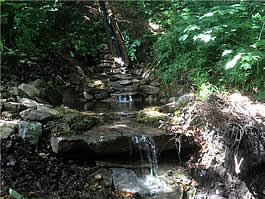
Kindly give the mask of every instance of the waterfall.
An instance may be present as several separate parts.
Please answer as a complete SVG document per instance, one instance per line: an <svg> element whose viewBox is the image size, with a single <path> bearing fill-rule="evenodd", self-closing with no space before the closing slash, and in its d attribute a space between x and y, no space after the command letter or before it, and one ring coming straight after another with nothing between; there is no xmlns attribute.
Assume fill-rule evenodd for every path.
<svg viewBox="0 0 265 199"><path fill-rule="evenodd" d="M147 162L150 166L150 175L153 176L157 176L157 160L155 146L153 138L150 135L149 137L143 136L136 136L134 137L133 138L133 142L136 146L139 152L140 157L142 164L145 164L147 160Z"/></svg>
<svg viewBox="0 0 265 199"><path fill-rule="evenodd" d="M148 175L145 175L145 171L143 169L142 172L144 175L142 179L142 183L143 183L145 187L147 187L149 191L149 195L153 196L157 193L162 190L166 190L167 188L167 184L163 181L161 179L158 175L158 165L154 140L151 136L133 136L132 140L139 153L140 159L141 159L141 163L144 164L148 163L150 168L150 171Z"/></svg>
<svg viewBox="0 0 265 199"><path fill-rule="evenodd" d="M133 96L129 95L129 102L132 102L132 97Z"/></svg>
<svg viewBox="0 0 265 199"><path fill-rule="evenodd" d="M117 103L132 103L133 101L133 99L131 95L119 95L117 98Z"/></svg>

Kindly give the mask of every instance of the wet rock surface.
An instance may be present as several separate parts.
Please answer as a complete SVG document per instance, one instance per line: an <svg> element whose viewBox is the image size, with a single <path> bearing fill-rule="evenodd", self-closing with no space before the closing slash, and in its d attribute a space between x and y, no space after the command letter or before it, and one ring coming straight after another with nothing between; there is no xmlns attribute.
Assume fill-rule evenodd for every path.
<svg viewBox="0 0 265 199"><path fill-rule="evenodd" d="M153 136L157 150L171 149L175 149L175 143L171 141L172 136L168 135L165 135L164 131L156 128L149 127L131 120L122 120L110 124L106 124L76 135L55 137L54 135L51 139L51 145L54 152L59 153L75 151L87 149L86 153L88 157L90 156L103 155L125 153L129 154L131 150L129 145L132 145L132 140L134 136Z"/></svg>

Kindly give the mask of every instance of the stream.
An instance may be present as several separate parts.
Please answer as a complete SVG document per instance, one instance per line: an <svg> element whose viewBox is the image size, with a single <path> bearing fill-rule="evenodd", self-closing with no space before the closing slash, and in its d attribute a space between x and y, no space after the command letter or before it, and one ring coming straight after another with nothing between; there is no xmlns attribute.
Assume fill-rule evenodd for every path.
<svg viewBox="0 0 265 199"><path fill-rule="evenodd" d="M131 136L130 149L130 157L119 157L111 156L103 158L99 157L96 161L98 165L110 168L112 171L113 184L116 191L124 192L123 191L135 194L139 194L142 198L148 198L152 199L159 198L167 199L172 198L177 199L182 197L183 193L180 189L175 186L175 180L174 175L168 178L168 173L172 173L172 171L177 169L184 172L184 168L180 167L177 154L176 150L165 153L160 157L158 157L154 140L152 136L139 135L141 136ZM125 120L130 118L130 115L152 105L143 102L133 101L133 97L129 95L130 96L117 96L117 101L112 103L102 102L97 102L81 103L74 100L67 100L72 103L64 104L72 108L74 108L85 112L108 113L108 114L117 113L121 114L121 120Z"/></svg>

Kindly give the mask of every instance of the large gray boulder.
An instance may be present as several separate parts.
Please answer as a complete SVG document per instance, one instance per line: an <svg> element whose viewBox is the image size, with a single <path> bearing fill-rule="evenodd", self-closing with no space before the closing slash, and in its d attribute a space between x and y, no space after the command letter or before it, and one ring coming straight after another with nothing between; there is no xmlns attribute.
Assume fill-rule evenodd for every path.
<svg viewBox="0 0 265 199"><path fill-rule="evenodd" d="M17 131L19 121L10 121L0 120L0 138L3 139L1 138L6 138L10 135L16 132L16 129Z"/></svg>
<svg viewBox="0 0 265 199"><path fill-rule="evenodd" d="M153 95L158 94L160 90L160 88L154 86L148 85L143 85L138 88L146 94L151 95Z"/></svg>
<svg viewBox="0 0 265 199"><path fill-rule="evenodd" d="M25 98L21 98L19 101L19 103L26 107L30 108L31 107L37 107L35 106L39 105L39 103L31 99Z"/></svg>
<svg viewBox="0 0 265 199"><path fill-rule="evenodd" d="M26 108L27 107L23 105L23 104L15 102L4 102L3 105L3 109L6 111L18 112L22 110L25 110Z"/></svg>
<svg viewBox="0 0 265 199"><path fill-rule="evenodd" d="M18 132L19 134L22 138L27 140L33 144L37 144L42 133L42 127L41 123L37 122L20 121L18 125Z"/></svg>
<svg viewBox="0 0 265 199"><path fill-rule="evenodd" d="M121 120L123 121L118 121L111 124L107 124L99 127L95 127L85 132L66 136L62 136L58 137L54 136L50 140L52 148L55 153L64 153L81 150L84 152L85 150L88 157L93 156L102 155L106 155L122 153L129 153L131 149L130 147L133 143L132 141L134 136L152 136L154 140L157 149L175 149L175 143L169 140L173 137L172 136L166 135L163 130L156 128L149 127L143 124L128 120Z"/></svg>
<svg viewBox="0 0 265 199"><path fill-rule="evenodd" d="M42 121L52 117L59 113L58 112L56 109L50 108L50 106L46 105L38 105L38 106L33 108L29 108L21 112L20 111L20 116L25 120L38 121Z"/></svg>
<svg viewBox="0 0 265 199"><path fill-rule="evenodd" d="M34 86L34 85L22 83L18 88L24 93L31 98L39 97L41 93L41 91Z"/></svg>

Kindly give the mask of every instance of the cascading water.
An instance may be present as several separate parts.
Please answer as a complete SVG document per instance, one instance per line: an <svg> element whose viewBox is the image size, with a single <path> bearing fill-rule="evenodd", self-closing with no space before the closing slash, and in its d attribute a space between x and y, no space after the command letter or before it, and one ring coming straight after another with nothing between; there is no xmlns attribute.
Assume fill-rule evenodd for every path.
<svg viewBox="0 0 265 199"><path fill-rule="evenodd" d="M119 95L117 101L119 103L132 103L133 101L132 96L130 95Z"/></svg>
<svg viewBox="0 0 265 199"><path fill-rule="evenodd" d="M142 165L143 164L149 164L150 170L150 171L146 176L145 170L142 169L143 178L142 179L142 183L146 186L149 191L149 195L154 195L158 192L162 190L166 189L167 186L165 182L161 180L158 176L158 165L154 140L151 136L134 136L133 138L133 142L137 149L138 150Z"/></svg>
<svg viewBox="0 0 265 199"><path fill-rule="evenodd" d="M112 169L115 177L115 183L117 187L122 186L126 191L131 192L137 192L145 198L155 197L159 192L164 191L168 189L167 182L161 178L158 174L158 163L157 159L155 143L153 137L140 135L132 137L131 154L132 159L139 161L140 159L140 167L137 169L139 175L137 176L133 170L119 169ZM133 102L133 98L131 93L121 93L116 95L117 99L117 103L122 105L131 106ZM122 119L128 119L128 113L121 112ZM122 181L127 178L130 178L131 182L129 184ZM123 173L127 173L126 175Z"/></svg>
<svg viewBox="0 0 265 199"><path fill-rule="evenodd" d="M150 175L155 177L156 175L157 177L157 160L155 146L154 141L152 137L140 136L136 136L132 138L135 145L136 145L139 152L140 157L143 164L147 161L147 162L150 166Z"/></svg>

